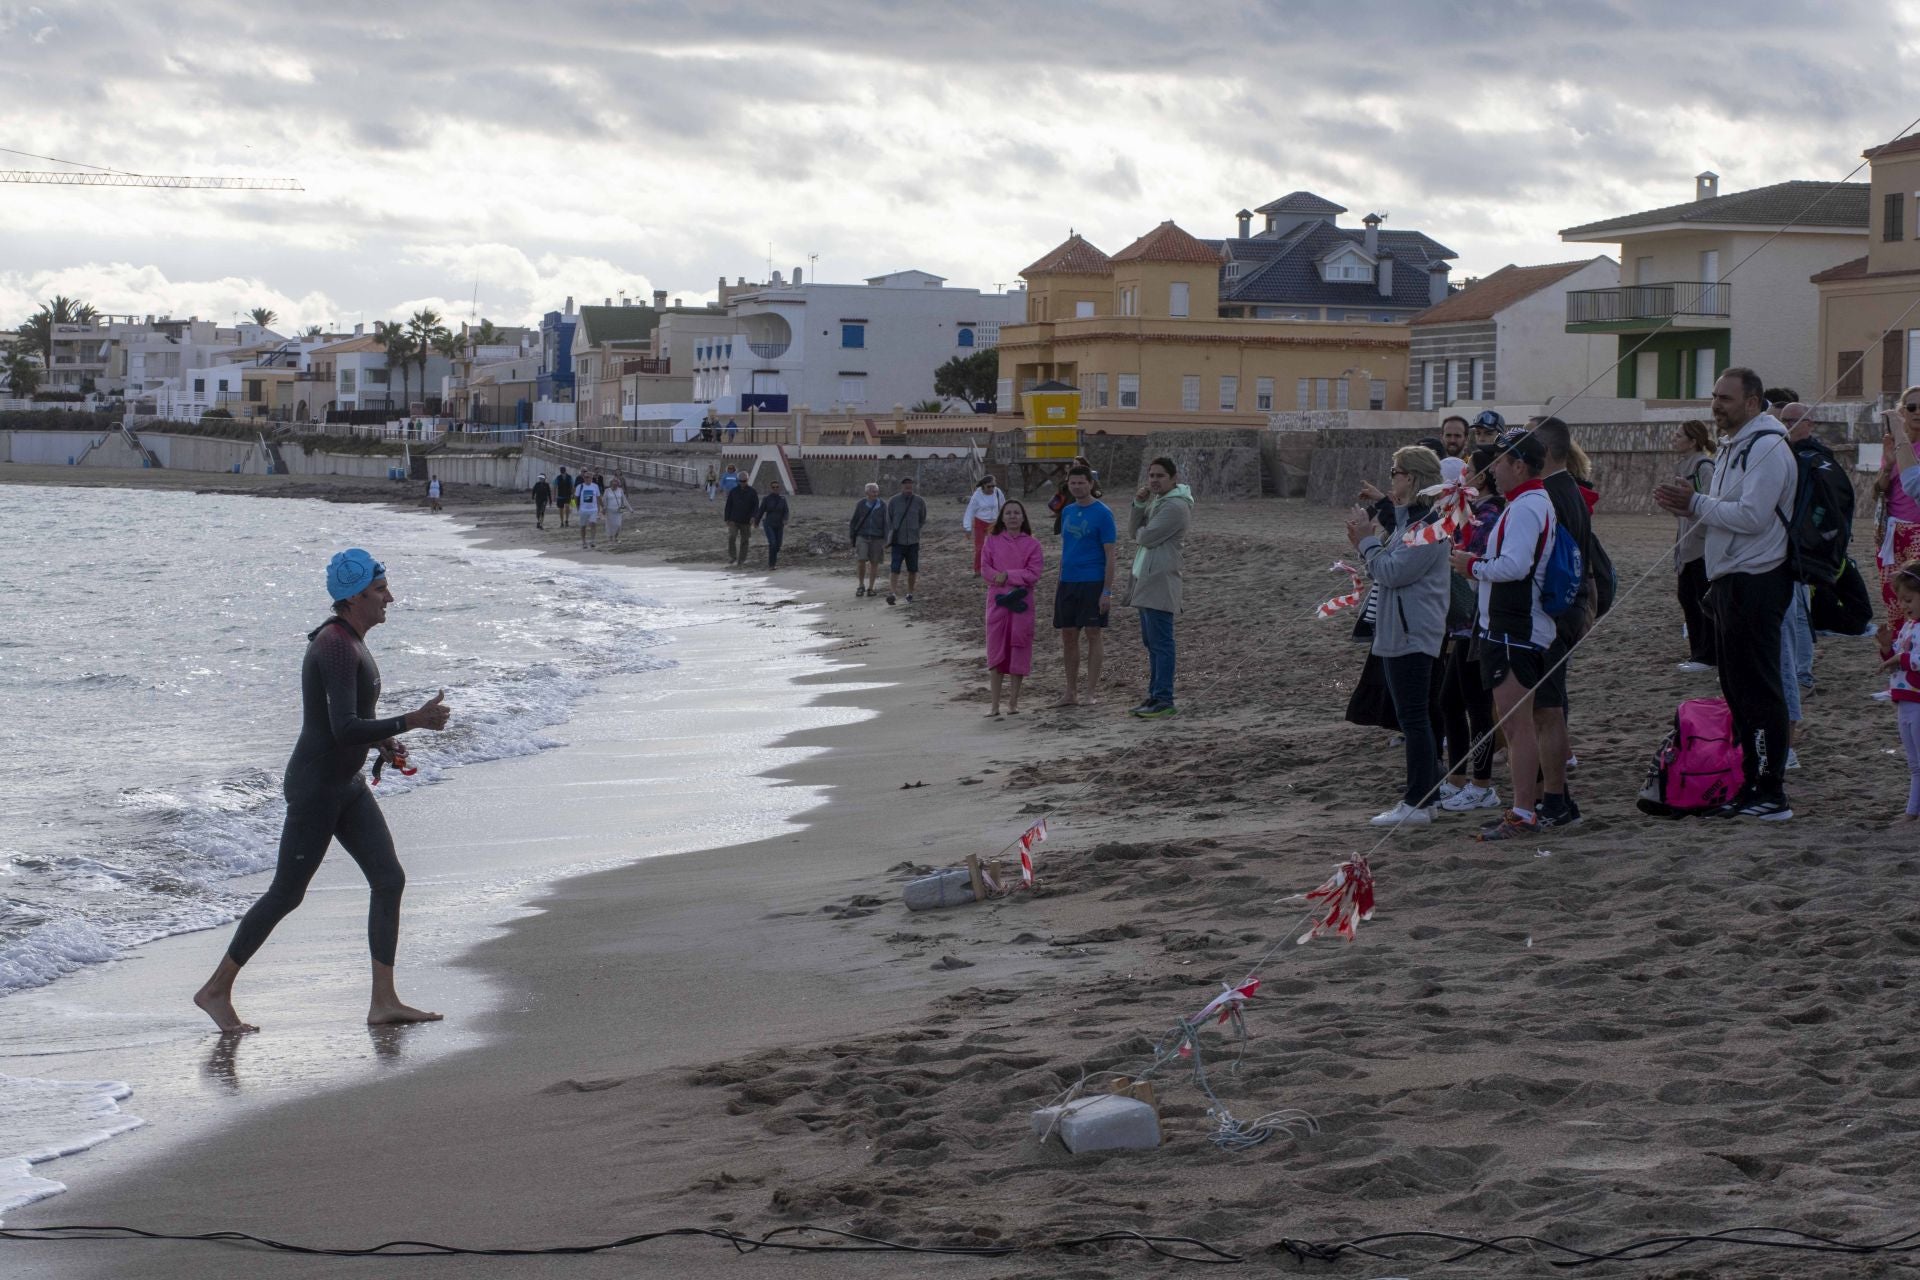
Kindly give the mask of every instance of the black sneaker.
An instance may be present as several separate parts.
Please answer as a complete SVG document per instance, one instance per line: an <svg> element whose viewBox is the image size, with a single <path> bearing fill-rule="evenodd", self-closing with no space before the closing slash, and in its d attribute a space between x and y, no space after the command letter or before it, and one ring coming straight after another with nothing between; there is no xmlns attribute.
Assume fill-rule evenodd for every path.
<svg viewBox="0 0 1920 1280"><path fill-rule="evenodd" d="M1743 785L1731 801L1705 811L1703 816L1714 818L1734 818L1740 816L1743 810L1756 799L1756 793L1750 785Z"/></svg>
<svg viewBox="0 0 1920 1280"><path fill-rule="evenodd" d="M1153 719L1170 717L1177 714L1177 709L1172 702L1151 702L1135 709L1130 713L1141 719Z"/></svg>
<svg viewBox="0 0 1920 1280"><path fill-rule="evenodd" d="M1794 815L1783 793L1775 793L1770 795L1755 794L1734 816L1765 821L1789 821Z"/></svg>
<svg viewBox="0 0 1920 1280"><path fill-rule="evenodd" d="M1540 829L1564 828L1576 825L1581 821L1581 816L1569 798L1563 798L1552 804L1543 801L1535 812Z"/></svg>

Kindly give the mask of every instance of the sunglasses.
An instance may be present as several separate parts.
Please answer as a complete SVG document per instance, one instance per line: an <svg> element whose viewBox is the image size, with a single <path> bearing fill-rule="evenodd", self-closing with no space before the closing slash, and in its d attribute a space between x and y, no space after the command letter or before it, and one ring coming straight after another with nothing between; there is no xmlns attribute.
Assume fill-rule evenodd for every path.
<svg viewBox="0 0 1920 1280"><path fill-rule="evenodd" d="M1409 477L1412 473L1400 468L1391 468L1389 474L1393 477Z"/></svg>
<svg viewBox="0 0 1920 1280"><path fill-rule="evenodd" d="M1920 403L1910 402L1903 406L1904 411L1910 414L1920 413Z"/></svg>

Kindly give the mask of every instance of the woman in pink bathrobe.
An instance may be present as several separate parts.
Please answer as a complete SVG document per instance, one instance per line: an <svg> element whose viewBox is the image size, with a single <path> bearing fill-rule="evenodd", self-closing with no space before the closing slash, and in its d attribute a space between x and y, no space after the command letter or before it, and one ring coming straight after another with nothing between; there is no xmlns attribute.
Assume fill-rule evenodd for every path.
<svg viewBox="0 0 1920 1280"><path fill-rule="evenodd" d="M1017 714L1022 680L1031 671L1036 605L1033 589L1042 575L1044 563L1043 545L1032 535L1024 504L1011 498L1004 503L982 548L980 575L987 585L985 619L987 658L991 674L992 717L999 717L1003 675L1012 675L1008 714ZM1007 608L998 599L1024 587L1028 589L1018 597L1018 609Z"/></svg>

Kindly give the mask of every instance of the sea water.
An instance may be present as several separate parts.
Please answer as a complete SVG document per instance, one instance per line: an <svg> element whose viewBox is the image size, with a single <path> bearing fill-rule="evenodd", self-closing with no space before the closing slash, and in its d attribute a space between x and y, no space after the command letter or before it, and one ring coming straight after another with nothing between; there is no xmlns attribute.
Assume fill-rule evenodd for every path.
<svg viewBox="0 0 1920 1280"><path fill-rule="evenodd" d="M438 782L458 789L460 767L545 751L579 702L616 677L672 666L662 638L688 614L686 600L669 609L634 586L641 574L571 565L524 551L478 549L446 523L384 508L256 497L0 485L0 907L0 1002L59 993L61 982L166 936L229 925L258 891L235 892L234 878L272 868L282 816L281 773L300 723L299 667L308 632L327 616L323 567L335 549L363 544L385 563L397 604L370 640L383 674L382 714L400 713L443 689L457 713L446 734L418 735L411 779L388 771L376 792L384 804ZM41 1079L0 1073L0 1211L60 1189L27 1165L83 1148L140 1122L121 1108L129 1085L112 1080ZM0 1043L0 1055L35 1055L44 1044ZM0 1019L17 1041L19 1025L43 1026L38 1010L26 1019ZM537 873L505 886L519 897L545 877Z"/></svg>

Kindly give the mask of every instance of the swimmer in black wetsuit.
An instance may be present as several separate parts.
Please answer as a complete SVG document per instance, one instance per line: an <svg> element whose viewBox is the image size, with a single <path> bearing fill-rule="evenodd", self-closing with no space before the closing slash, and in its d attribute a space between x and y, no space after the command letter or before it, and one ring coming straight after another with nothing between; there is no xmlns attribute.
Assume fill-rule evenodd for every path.
<svg viewBox="0 0 1920 1280"><path fill-rule="evenodd" d="M397 735L416 729L443 730L449 717L442 692L405 716L373 719L381 688L379 670L362 637L383 621L392 598L383 567L362 549L336 553L327 569L335 615L311 632L301 671L303 724L282 783L288 805L273 882L241 920L225 957L193 1000L226 1035L258 1030L238 1017L232 1003L233 981L278 922L298 906L331 841L336 837L365 874L371 890L368 928L373 970L369 1025L439 1020L442 1015L407 1006L397 997L394 982L400 903L405 881L386 823L361 771L370 749L392 762Z"/></svg>

